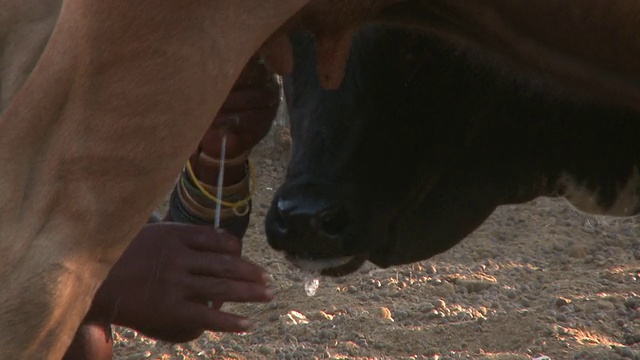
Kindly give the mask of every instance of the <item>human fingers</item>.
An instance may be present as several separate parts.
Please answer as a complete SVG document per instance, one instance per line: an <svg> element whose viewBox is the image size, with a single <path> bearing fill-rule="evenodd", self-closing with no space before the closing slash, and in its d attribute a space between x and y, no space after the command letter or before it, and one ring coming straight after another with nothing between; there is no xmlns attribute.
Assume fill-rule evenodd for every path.
<svg viewBox="0 0 640 360"><path fill-rule="evenodd" d="M273 80L273 72L269 71L262 61L256 55L247 62L241 73L232 87L232 91L233 91L247 87L251 87L257 84L262 84Z"/></svg>
<svg viewBox="0 0 640 360"><path fill-rule="evenodd" d="M200 275L216 278L245 281L264 284L268 283L268 275L265 269L258 265L241 258L242 257L226 254L222 254L211 252L194 252L194 254L187 259L188 263L186 267L191 274Z"/></svg>
<svg viewBox="0 0 640 360"><path fill-rule="evenodd" d="M285 75L293 72L294 62L293 52L291 43L285 32L278 32L270 37L259 50L259 52L265 60L266 66L273 71L281 75Z"/></svg>
<svg viewBox="0 0 640 360"><path fill-rule="evenodd" d="M228 112L243 111L249 109L276 107L279 104L280 98L279 88L275 80L267 83L232 91L225 100L221 108L221 112Z"/></svg>
<svg viewBox="0 0 640 360"><path fill-rule="evenodd" d="M193 324L210 331L219 332L244 332L250 329L253 324L248 318L230 313L223 312L217 309L210 308L205 304L197 303L193 302L191 306L184 309L183 317L190 320Z"/></svg>
<svg viewBox="0 0 640 360"><path fill-rule="evenodd" d="M272 125L275 118L275 110L254 110L245 112L234 119L235 125L227 127L227 155L231 157L239 155L242 149L247 149L251 148L261 141L268 133ZM220 157L221 150L219 144L224 134L222 131L210 130L203 137L201 144L201 151L210 156L216 158Z"/></svg>
<svg viewBox="0 0 640 360"><path fill-rule="evenodd" d="M250 109L242 112L229 115L224 115L219 118L220 123L226 123L226 126L229 133L242 136L245 135L251 137L258 135L266 134L274 121L277 110L276 108L271 109L267 108L262 109Z"/></svg>
<svg viewBox="0 0 640 360"><path fill-rule="evenodd" d="M216 229L211 226L193 226L199 229L192 229L197 233L191 234L183 234L184 238L183 238L189 248L196 250L205 251L222 254L229 254L239 256L242 248L241 241L233 235L221 229Z"/></svg>
<svg viewBox="0 0 640 360"><path fill-rule="evenodd" d="M192 299L207 299L216 302L267 302L273 300L273 295L270 289L265 285L252 282L242 281L204 276L193 276L186 280L189 293L193 294Z"/></svg>

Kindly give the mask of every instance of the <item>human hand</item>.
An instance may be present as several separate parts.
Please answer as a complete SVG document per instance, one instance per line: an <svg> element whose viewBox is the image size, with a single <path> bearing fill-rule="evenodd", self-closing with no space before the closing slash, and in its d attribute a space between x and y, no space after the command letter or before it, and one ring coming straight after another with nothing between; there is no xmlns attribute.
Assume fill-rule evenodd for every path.
<svg viewBox="0 0 640 360"><path fill-rule="evenodd" d="M248 330L251 325L247 318L219 311L223 302L267 302L273 298L267 286L267 273L260 267L240 257L241 242L228 233L219 233L211 227L168 223L146 225L112 269L107 278L97 293L87 320L109 322L135 329L150 337L170 342L185 342L199 337L205 330L224 332L240 332ZM211 309L206 305L209 298L215 304Z"/></svg>
<svg viewBox="0 0 640 360"><path fill-rule="evenodd" d="M248 62L209 128L203 137L201 144L201 151L214 158L220 158L220 143L225 130L227 134L227 158L233 158L239 156L244 152L252 148L264 138L269 131L275 117L280 101L278 85L273 75L254 57Z"/></svg>

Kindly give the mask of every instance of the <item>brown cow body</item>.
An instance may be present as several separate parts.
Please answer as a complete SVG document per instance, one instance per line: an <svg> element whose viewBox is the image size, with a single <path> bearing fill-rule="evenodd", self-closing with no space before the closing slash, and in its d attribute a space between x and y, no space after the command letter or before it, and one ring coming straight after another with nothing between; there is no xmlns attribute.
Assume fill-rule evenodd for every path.
<svg viewBox="0 0 640 360"><path fill-rule="evenodd" d="M485 50L490 61L500 58L517 71L522 71L553 80L566 86L577 96L588 95L612 104L626 106L640 111L640 67L637 60L640 56L640 44L637 40L640 33L640 3L623 0L600 1L570 0L511 1L507 0L462 0L450 1L408 0L381 14L380 18L388 22L415 26L438 34L449 40L472 45Z"/></svg>
<svg viewBox="0 0 640 360"><path fill-rule="evenodd" d="M0 267L0 347L4 357L14 359L60 358L89 307L92 296L112 265L145 222L155 205L170 189L176 176L214 116L245 63L271 33L306 2L300 0L280 1L277 6L269 2L244 1L148 2L69 0L63 2L58 21L37 65L4 113L0 125L0 250L3 257ZM14 1L10 20L28 13L29 5Z"/></svg>
<svg viewBox="0 0 640 360"><path fill-rule="evenodd" d="M450 41L477 48L489 62L499 61L511 71L522 72L561 83L578 96L588 95L607 102L640 110L640 67L636 64L640 55L640 44L637 40L640 30L640 3L623 0L602 1L568 0L515 1L505 0L448 0L444 1L422 0L312 0L301 17L308 28L319 35L320 48L317 55L320 79L326 88L338 87L342 75L344 63L336 64L337 59L345 60L349 42L343 39L342 34L352 32L361 21L379 22L418 28L441 36Z"/></svg>
<svg viewBox="0 0 640 360"><path fill-rule="evenodd" d="M6 359L60 358L90 304L90 299L112 265L143 224L160 198L165 195L248 59L278 27L297 12L308 0L256 1L174 1L134 2L103 0L26 1L2 0L0 13L2 118L0 124L0 255L0 349ZM602 2L597 9L589 1L531 1L527 3L502 0L433 1L429 0L314 0L301 19L319 34L322 82L329 87L339 83L351 32L358 22L368 19L418 26L490 50L526 70L546 74L603 100L621 103L640 110L640 68L635 60L640 56L640 44L635 40L640 4L621 0ZM291 62L285 54L275 55L276 62Z"/></svg>

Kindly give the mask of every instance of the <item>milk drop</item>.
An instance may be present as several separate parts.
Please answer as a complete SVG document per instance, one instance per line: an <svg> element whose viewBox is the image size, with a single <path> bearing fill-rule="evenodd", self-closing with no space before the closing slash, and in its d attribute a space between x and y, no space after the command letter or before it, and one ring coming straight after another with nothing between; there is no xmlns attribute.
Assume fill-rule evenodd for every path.
<svg viewBox="0 0 640 360"><path fill-rule="evenodd" d="M305 275L305 279L304 284L306 293L309 297L314 296L319 286L319 273L317 272L306 272Z"/></svg>

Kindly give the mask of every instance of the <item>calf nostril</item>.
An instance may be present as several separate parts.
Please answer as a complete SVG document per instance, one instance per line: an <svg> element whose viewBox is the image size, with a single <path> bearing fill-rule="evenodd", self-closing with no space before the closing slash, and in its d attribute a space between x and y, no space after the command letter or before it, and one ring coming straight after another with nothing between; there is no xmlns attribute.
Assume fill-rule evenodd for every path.
<svg viewBox="0 0 640 360"><path fill-rule="evenodd" d="M276 208L280 216L285 217L288 212L290 211L291 203L287 201L282 198L281 198L277 200L276 204Z"/></svg>
<svg viewBox="0 0 640 360"><path fill-rule="evenodd" d="M277 232L280 236L303 236L320 237L329 240L341 240L350 225L350 220L345 208L341 206L333 206L327 207L325 203L319 201L279 198L273 209L273 215L270 221L272 229Z"/></svg>
<svg viewBox="0 0 640 360"><path fill-rule="evenodd" d="M346 213L343 209L333 209L331 210L324 211L318 215L319 223L319 228L320 232L327 236L332 237L338 237L343 235L348 227L349 223L348 217Z"/></svg>
<svg viewBox="0 0 640 360"><path fill-rule="evenodd" d="M277 203L274 219L274 223L276 227L279 232L283 233L287 232L287 221L286 219L288 211L286 208L287 205L280 199Z"/></svg>

